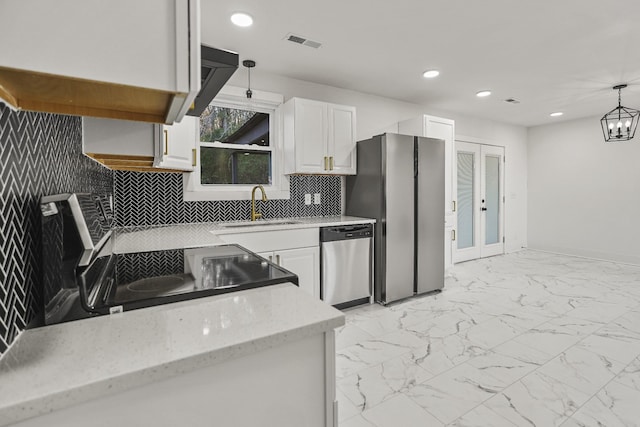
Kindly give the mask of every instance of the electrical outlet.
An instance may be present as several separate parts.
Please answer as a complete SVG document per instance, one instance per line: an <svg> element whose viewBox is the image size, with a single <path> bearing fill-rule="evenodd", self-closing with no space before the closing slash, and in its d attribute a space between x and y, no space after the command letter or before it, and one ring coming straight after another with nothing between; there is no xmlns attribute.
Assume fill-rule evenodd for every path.
<svg viewBox="0 0 640 427"><path fill-rule="evenodd" d="M305 194L305 205L310 205L311 203L311 194Z"/></svg>
<svg viewBox="0 0 640 427"><path fill-rule="evenodd" d="M314 204L320 204L321 202L321 197L320 193L315 193L314 196Z"/></svg>

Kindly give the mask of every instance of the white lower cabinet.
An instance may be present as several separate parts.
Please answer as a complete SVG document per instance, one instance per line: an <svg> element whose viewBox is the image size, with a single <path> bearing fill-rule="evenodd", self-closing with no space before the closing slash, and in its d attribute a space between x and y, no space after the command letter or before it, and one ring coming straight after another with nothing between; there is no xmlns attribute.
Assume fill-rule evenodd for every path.
<svg viewBox="0 0 640 427"><path fill-rule="evenodd" d="M140 426L171 427L179 426L202 427L214 426L231 427L275 426L282 427L337 427L335 407L335 336L332 330L255 353L231 359L166 379L149 383L132 389L95 399L14 424L15 427L63 426L67 427L100 426Z"/></svg>
<svg viewBox="0 0 640 427"><path fill-rule="evenodd" d="M268 252L262 252L258 254L292 272L298 276L300 288L316 298L320 298L319 279L319 247L309 247L305 248L301 248Z"/></svg>
<svg viewBox="0 0 640 427"><path fill-rule="evenodd" d="M224 234L218 235L224 242L238 244L272 261L297 275L299 280L299 287L320 300L320 267L319 228L304 229L284 230L242 233Z"/></svg>

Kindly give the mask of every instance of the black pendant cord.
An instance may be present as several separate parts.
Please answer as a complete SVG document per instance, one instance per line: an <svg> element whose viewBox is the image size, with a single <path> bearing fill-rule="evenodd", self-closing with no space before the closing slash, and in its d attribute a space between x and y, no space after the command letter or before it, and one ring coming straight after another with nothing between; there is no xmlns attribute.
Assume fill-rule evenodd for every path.
<svg viewBox="0 0 640 427"><path fill-rule="evenodd" d="M244 60L243 62L243 66L247 67L248 71L248 88L246 92L246 95L247 99L251 99L252 97L251 83L250 82L251 68L255 67L256 63L252 60Z"/></svg>

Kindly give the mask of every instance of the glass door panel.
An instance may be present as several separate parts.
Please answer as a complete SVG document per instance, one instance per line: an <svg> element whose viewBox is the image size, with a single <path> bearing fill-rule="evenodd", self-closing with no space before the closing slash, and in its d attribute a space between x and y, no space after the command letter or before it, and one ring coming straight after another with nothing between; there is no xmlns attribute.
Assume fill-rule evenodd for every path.
<svg viewBox="0 0 640 427"><path fill-rule="evenodd" d="M491 244L498 243L500 236L500 202L499 198L500 192L500 185L499 181L500 175L500 158L493 156L486 156L484 173L485 177L485 221L486 225L485 240L485 244Z"/></svg>
<svg viewBox="0 0 640 427"><path fill-rule="evenodd" d="M462 249L474 246L474 175L475 153L457 152L457 203L458 207L457 214L457 248Z"/></svg>

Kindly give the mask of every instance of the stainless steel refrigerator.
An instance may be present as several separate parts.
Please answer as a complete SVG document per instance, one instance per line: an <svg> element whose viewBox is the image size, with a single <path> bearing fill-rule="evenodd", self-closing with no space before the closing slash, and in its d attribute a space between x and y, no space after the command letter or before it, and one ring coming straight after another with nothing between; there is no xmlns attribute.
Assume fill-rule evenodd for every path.
<svg viewBox="0 0 640 427"><path fill-rule="evenodd" d="M374 293L376 301L385 304L412 296L441 289L444 284L444 238L445 140L387 133L357 143L357 175L346 177L346 214L376 219L374 235Z"/></svg>

